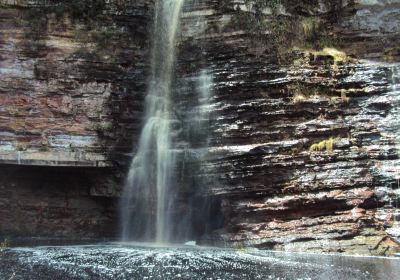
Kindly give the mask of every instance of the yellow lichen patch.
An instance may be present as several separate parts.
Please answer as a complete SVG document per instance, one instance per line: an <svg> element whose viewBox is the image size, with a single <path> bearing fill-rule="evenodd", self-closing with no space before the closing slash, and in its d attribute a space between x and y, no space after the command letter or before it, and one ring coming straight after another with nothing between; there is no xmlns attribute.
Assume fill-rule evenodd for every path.
<svg viewBox="0 0 400 280"><path fill-rule="evenodd" d="M340 51L334 48L325 48L322 50L322 54L329 55L333 57L335 63L339 63L339 64L348 62L348 58L346 54L346 53Z"/></svg>
<svg viewBox="0 0 400 280"><path fill-rule="evenodd" d="M325 150L329 153L332 153L333 151L334 144L334 140L333 138L329 138L331 139L320 141L322 142L316 143L311 145L309 149L310 152L320 152Z"/></svg>
<svg viewBox="0 0 400 280"><path fill-rule="evenodd" d="M304 100L305 102L307 98L302 94L295 94L295 96L293 98L293 104L300 104L304 102Z"/></svg>
<svg viewBox="0 0 400 280"><path fill-rule="evenodd" d="M350 99L349 96L348 98L345 90L341 90L341 98L344 103L348 103Z"/></svg>
<svg viewBox="0 0 400 280"><path fill-rule="evenodd" d="M326 47L324 49L320 51L316 51L312 52L313 55L318 56L329 56L333 58L333 67L332 65L333 70L337 71L338 69L338 65L344 64L348 62L349 62L349 58L345 53L334 48L330 48Z"/></svg>
<svg viewBox="0 0 400 280"><path fill-rule="evenodd" d="M309 151L314 152L314 151L318 151L319 150L318 146L319 148L318 144L312 144L309 150Z"/></svg>

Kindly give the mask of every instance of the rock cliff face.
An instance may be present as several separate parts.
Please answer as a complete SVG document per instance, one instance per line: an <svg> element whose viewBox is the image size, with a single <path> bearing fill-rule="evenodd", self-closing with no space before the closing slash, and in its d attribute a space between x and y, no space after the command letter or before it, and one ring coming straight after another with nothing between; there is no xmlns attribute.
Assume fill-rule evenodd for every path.
<svg viewBox="0 0 400 280"><path fill-rule="evenodd" d="M147 67L149 24L152 20L152 6L146 1L111 1L107 3L103 1L1 1L2 5L0 26L1 34L1 62L0 67L1 117L0 160L4 163L14 163L38 165L87 166L109 166L113 164L108 161L121 157L121 153L130 152L132 135L137 135L140 124L141 111ZM78 5L82 2L88 5Z"/></svg>
<svg viewBox="0 0 400 280"><path fill-rule="evenodd" d="M211 213L206 218L211 226L207 231L196 229L202 243L239 247L250 245L268 249L376 254L390 254L396 251L399 234L399 157L400 125L398 116L400 103L399 84L400 1L276 1L265 7L249 6L247 1L187 0L183 12L175 86L177 93L204 69L211 75L213 88L207 156L182 172L185 176L185 194L193 200L212 201ZM0 234L112 236L117 232L115 199L120 191L124 168L135 148L135 140L139 132L148 66L149 35L151 29L152 1L88 1L90 9L72 4L57 5L60 1L2 1L0 21L0 150L1 172L8 174L1 183ZM177 115L184 115L186 100L176 98ZM11 224L13 205L19 209L17 223ZM202 217L204 208L196 206L194 217ZM22 227L24 220L32 221L26 228ZM67 213L64 219L54 213ZM46 211L47 215L30 214ZM45 175L54 172L56 178Z"/></svg>
<svg viewBox="0 0 400 280"><path fill-rule="evenodd" d="M398 234L399 126L399 98L398 53L399 28L398 21L399 3L379 1L372 3L365 1L358 3L341 1L341 6L325 6L319 3L293 5L288 1L277 9L276 15L266 16L261 35L256 28L246 26L249 20L241 17L247 7L234 3L196 7L197 13L203 12L206 24L194 37L187 34L182 49L183 56L182 63L194 58L193 53L205 53L208 67L214 75L214 98L210 156L204 170L204 176L215 176L209 188L210 194L220 198L225 223L222 228L205 237L205 242L238 246L248 245L281 250L292 250L384 254L396 247L394 240ZM326 47L319 51L310 50L319 44ZM272 26L283 30L267 29ZM273 24L278 20L281 28Z"/></svg>
<svg viewBox="0 0 400 280"><path fill-rule="evenodd" d="M118 232L117 197L120 192L123 179L118 161L124 164L129 160L134 138L139 133L148 59L148 39L152 18L152 3L147 1L46 1L0 1L0 170L1 174L0 235L17 236L64 236L69 238L90 237L115 237Z"/></svg>

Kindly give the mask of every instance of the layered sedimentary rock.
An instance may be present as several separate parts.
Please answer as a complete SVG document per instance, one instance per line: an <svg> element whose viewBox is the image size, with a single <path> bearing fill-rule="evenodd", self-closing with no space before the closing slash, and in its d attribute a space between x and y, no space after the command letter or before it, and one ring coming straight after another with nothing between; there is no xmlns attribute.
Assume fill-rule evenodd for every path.
<svg viewBox="0 0 400 280"><path fill-rule="evenodd" d="M62 238L70 240L79 240L93 238L115 238L115 230L118 226L118 216L115 210L118 204L118 200L112 198L116 194L109 179L112 175L110 170L81 168L22 166L1 166L0 193L0 232L3 237L13 242L17 238L35 237L56 238ZM96 193L96 189L102 191Z"/></svg>
<svg viewBox="0 0 400 280"><path fill-rule="evenodd" d="M39 165L92 166L111 166L110 160L121 158L121 154L114 153L115 149L122 153L131 151L132 135L137 135L141 120L140 119L148 59L148 47L149 23L152 19L152 6L146 1L109 1L70 1L2 1L0 29L1 33L1 54L0 74L1 110L0 161L4 163L15 163Z"/></svg>
<svg viewBox="0 0 400 280"><path fill-rule="evenodd" d="M213 92L209 108L210 120L207 155L179 166L185 179L177 178L184 194L179 207L187 209L194 205L194 226L198 238L202 243L241 247L250 245L268 249L379 254L392 254L398 246L399 160L399 25L400 2L393 1L286 1L260 8L245 5L248 1L200 1L186 1L182 18L181 34L178 46L178 65L175 82L177 115L183 116L192 96L179 97L179 89L191 87L191 82L204 69L212 78ZM91 179L84 183L79 179L68 188L66 183L43 183L43 193L35 194L35 184L27 184L41 177L20 180L3 165L0 170L11 174L1 184L1 232L10 233L45 235L56 225L60 227L55 233L59 235L115 235L119 227L108 227L116 217L114 198L119 196L123 175L119 174L126 166L139 134L148 65L148 38L152 16L152 1L106 1L94 10L67 6L61 11L54 10L56 1L46 4L46 21L34 16L38 8L25 8L29 4L43 8L43 3L19 1L1 7L0 70L0 161L7 164L40 165L41 174L62 168L45 166L63 165L60 178L83 177L89 169ZM59 217L43 216L43 223L32 219L32 226L23 228L19 225L4 226L13 216L9 201L17 201L22 196L19 217L28 217L28 206L60 213L65 206L70 214L64 225ZM77 203L58 204L52 208L50 201L60 199L65 194ZM193 151L205 146L194 139L192 145ZM18 172L33 172L31 167L19 167ZM206 230L200 226L199 220L211 226ZM201 207L204 201L212 201L211 207ZM91 205L90 211L85 211L83 205ZM33 225L46 224L32 231ZM199 201L190 205L184 200ZM76 170L67 166L82 166ZM102 220L100 213L108 213Z"/></svg>
<svg viewBox="0 0 400 280"><path fill-rule="evenodd" d="M361 1L357 3L341 1L341 6L330 6L314 3L307 7L304 3L296 5L287 1L266 19L261 34L241 18L247 6L234 3L199 6L195 8L197 13L203 13L206 24L194 36L188 32L182 47L183 64L194 60L193 52L207 55L207 65L214 77L214 99L210 155L204 167L204 177L215 176L208 182L210 195L221 199L221 212L224 218L224 226L203 239L207 243L241 246L248 245L271 249L379 254L391 253L396 250L398 241L399 163L399 74L398 53L399 29L398 21L399 3ZM187 13L188 23L195 26ZM181 67L190 72L186 64ZM280 27L273 23L278 20Z"/></svg>
<svg viewBox="0 0 400 280"><path fill-rule="evenodd" d="M1 1L0 12L0 172L1 176L0 235L8 237L19 236L48 236L72 238L89 237L116 237L118 233L118 198L124 178L120 174L124 168L119 166L119 162L126 163L133 148L135 136L139 133L148 64L148 38L152 16L152 4L148 1L35 1Z"/></svg>

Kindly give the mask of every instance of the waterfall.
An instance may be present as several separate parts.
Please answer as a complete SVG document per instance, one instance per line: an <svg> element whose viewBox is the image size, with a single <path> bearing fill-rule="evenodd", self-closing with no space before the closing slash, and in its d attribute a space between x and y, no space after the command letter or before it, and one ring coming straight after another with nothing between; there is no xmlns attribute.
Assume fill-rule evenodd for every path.
<svg viewBox="0 0 400 280"><path fill-rule="evenodd" d="M171 86L173 77L175 61L175 46L181 11L184 0L156 0L153 40L153 47L151 59L151 74L145 104L145 116L136 154L131 163L123 194L122 205L122 234L124 240L153 241L163 243L170 241L172 230L170 210L174 203L175 195L173 191L173 176L176 156L172 146L172 127L174 120L174 116L171 99Z"/></svg>

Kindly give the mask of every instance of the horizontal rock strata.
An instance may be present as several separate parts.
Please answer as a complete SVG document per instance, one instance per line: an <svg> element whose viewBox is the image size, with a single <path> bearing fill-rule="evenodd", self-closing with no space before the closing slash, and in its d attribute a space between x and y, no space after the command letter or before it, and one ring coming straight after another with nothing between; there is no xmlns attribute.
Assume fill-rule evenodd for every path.
<svg viewBox="0 0 400 280"><path fill-rule="evenodd" d="M206 72L212 81L212 96L207 108L209 119L208 139L191 139L177 147L191 156L178 167L177 183L182 184L182 196L178 207L181 212L193 211L196 236L202 243L236 247L251 246L278 250L388 255L396 252L400 235L399 224L400 161L399 156L399 75L399 1L285 1L259 9L242 1L186 0L178 47L178 63L174 89L174 111L182 126L189 125L186 110L194 98L193 81ZM109 1L91 10L64 4L62 12L56 9L63 0L44 5L42 1L1 1L0 20L0 161L0 172L10 172L6 164L43 165L40 174L62 169L60 178L77 178L73 183L49 182L34 175L28 179L18 179L12 172L2 183L0 233L45 235L52 232L59 235L116 236L117 227L109 228L116 221L114 198L119 196L123 176L119 175L131 158L140 129L148 66L150 23L152 16L152 1ZM18 222L12 224L11 204L18 209ZM94 181L81 182L88 166ZM29 218L33 221L29 227L22 227L22 221ZM59 201L66 195L68 199L54 206L52 200ZM80 166L76 170L59 166ZM197 201L192 209L188 201ZM21 171L31 173L31 166Z"/></svg>
<svg viewBox="0 0 400 280"><path fill-rule="evenodd" d="M195 10L185 14L187 32L181 50L181 68L183 73L193 73L193 68L187 66L187 61L194 62L194 54L203 53L207 57L202 67L208 68L213 77L214 87L209 154L202 170L208 184L209 195L221 201L220 215L224 217L224 226L203 237L203 242L236 247L249 246L281 250L337 252L368 254L391 254L398 249L399 189L399 124L397 116L399 112L399 65L397 55L386 55L395 47L399 39L399 25L387 23L397 21L400 6L396 4L387 5L382 2L376 4L343 2L339 10L332 11L322 5L315 5L307 11L290 10L290 6L281 6L276 17L269 15L261 35L255 30L235 23L247 7L234 3L223 6L204 0L202 5L190 7ZM322 25L319 36L326 36L323 42L308 39L305 30L304 17ZM273 24L274 20L304 26L299 35L280 35ZM200 30L194 17L201 13L206 23ZM287 46L273 44L283 38ZM290 32L292 27L287 27L283 32ZM292 41L284 36L295 37Z"/></svg>

